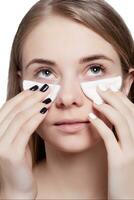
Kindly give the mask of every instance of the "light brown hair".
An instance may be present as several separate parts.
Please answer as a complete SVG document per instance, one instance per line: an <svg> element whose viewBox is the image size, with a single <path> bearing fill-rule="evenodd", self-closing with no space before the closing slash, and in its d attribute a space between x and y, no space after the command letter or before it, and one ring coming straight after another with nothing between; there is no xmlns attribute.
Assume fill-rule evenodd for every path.
<svg viewBox="0 0 134 200"><path fill-rule="evenodd" d="M14 39L11 52L9 72L7 94L7 100L8 100L16 95L21 92L22 87L18 76L16 71L22 70L23 66L22 65L22 54L24 43L27 37L34 28L37 25L48 16L54 14L66 17L76 22L84 25L90 29L97 33L112 45L118 54L122 65L122 70L124 77L128 74L129 69L134 67L134 46L132 37L127 27L122 19L119 15L109 4L102 0L40 0L33 6L25 16L20 24L17 32ZM31 137L29 144L31 148L32 155L33 161L33 166L43 159L45 157L45 153L44 142L40 137L35 131ZM128 96L131 101L134 102L134 83L131 88L130 92Z"/></svg>

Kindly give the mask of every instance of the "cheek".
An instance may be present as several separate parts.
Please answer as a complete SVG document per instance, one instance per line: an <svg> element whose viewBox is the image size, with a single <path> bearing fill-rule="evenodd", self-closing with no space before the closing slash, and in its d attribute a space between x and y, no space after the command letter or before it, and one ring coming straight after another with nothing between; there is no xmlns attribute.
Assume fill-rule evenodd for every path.
<svg viewBox="0 0 134 200"><path fill-rule="evenodd" d="M49 132L49 126L47 126L46 121L45 123L45 119L38 127L36 130L36 131L40 137L44 140L45 140L45 135L47 134L44 134Z"/></svg>
<svg viewBox="0 0 134 200"><path fill-rule="evenodd" d="M54 135L49 133L52 133L53 122L56 120L56 116L54 116L55 111L53 109L53 105L47 114L45 118L42 122L38 127L36 131L37 131L40 137L44 140L49 140L49 136L50 136Z"/></svg>

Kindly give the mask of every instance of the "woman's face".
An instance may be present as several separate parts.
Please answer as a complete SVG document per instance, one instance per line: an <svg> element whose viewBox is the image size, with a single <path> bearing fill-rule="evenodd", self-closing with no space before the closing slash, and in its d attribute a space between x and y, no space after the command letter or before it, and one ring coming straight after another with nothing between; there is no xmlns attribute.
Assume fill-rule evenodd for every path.
<svg viewBox="0 0 134 200"><path fill-rule="evenodd" d="M61 87L60 91L56 99L52 105L44 121L40 125L37 130L38 134L44 139L46 143L63 151L70 152L80 152L93 146L102 140L99 135L90 123L84 123L82 128L75 131L75 127L70 126L62 129L54 124L63 120L69 120L88 121L88 113L93 111L92 105L92 101L85 96L81 89L80 84L83 81L91 81L115 76L122 75L121 64L118 55L111 45L96 33L82 25L65 18L57 16L51 16L38 25L29 35L24 45L22 58L23 66L23 79L37 81L43 83L58 83ZM109 121L100 114L99 115L105 122L110 127ZM68 132L69 128L73 132ZM40 62L37 60L39 59L43 60Z"/></svg>

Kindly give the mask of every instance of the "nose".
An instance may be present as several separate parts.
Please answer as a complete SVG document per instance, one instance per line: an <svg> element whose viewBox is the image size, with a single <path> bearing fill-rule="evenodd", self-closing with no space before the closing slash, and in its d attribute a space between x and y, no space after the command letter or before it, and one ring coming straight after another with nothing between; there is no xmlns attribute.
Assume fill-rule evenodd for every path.
<svg viewBox="0 0 134 200"><path fill-rule="evenodd" d="M79 82L74 80L69 80L69 79L61 83L61 88L58 95L56 99L56 107L59 108L69 108L74 106L81 107L83 104L83 97L84 95L81 89L80 84Z"/></svg>

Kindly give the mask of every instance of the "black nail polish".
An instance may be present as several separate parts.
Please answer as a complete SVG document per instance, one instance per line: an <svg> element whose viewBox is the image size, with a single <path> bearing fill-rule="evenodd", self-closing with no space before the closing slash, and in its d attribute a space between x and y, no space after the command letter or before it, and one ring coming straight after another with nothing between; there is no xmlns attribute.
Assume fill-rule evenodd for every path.
<svg viewBox="0 0 134 200"><path fill-rule="evenodd" d="M42 92L44 92L50 87L46 84L44 84L40 90Z"/></svg>
<svg viewBox="0 0 134 200"><path fill-rule="evenodd" d="M38 88L38 85L36 85L32 87L28 90L30 90L34 91L38 90L39 86Z"/></svg>
<svg viewBox="0 0 134 200"><path fill-rule="evenodd" d="M52 102L53 101L49 98L48 98L46 99L41 103L43 103L48 104Z"/></svg>
<svg viewBox="0 0 134 200"><path fill-rule="evenodd" d="M41 114L45 114L46 113L48 109L45 107L41 109L40 112Z"/></svg>

